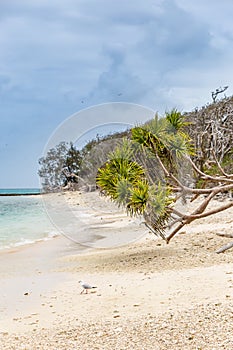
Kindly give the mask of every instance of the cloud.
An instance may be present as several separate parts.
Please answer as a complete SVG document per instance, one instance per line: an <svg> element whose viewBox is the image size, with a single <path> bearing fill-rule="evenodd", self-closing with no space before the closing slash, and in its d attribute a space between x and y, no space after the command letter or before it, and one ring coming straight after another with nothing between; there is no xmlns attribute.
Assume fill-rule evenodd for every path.
<svg viewBox="0 0 233 350"><path fill-rule="evenodd" d="M125 52L123 47L110 45L104 48L103 53L105 57L109 58L109 65L108 69L100 74L96 84L93 89L87 97L87 103L94 104L102 102L111 102L120 101L133 102L138 103L143 97L147 93L147 89L146 84L142 82L138 76L136 71L130 71L127 66L126 61L127 52Z"/></svg>
<svg viewBox="0 0 233 350"><path fill-rule="evenodd" d="M104 102L115 101L136 102L162 112L175 106L183 110L188 110L204 104L210 100L210 92L221 85L230 85L229 79L232 75L233 45L233 28L231 16L233 9L233 3L227 0L209 2L200 0L193 2L182 0L149 0L145 2L139 0L131 1L83 0L39 0L11 0L0 3L0 90L1 106L0 123L12 145L17 145L17 135L12 136L11 129L14 125L18 127L22 124L20 141L25 148L23 137L31 132L37 145L31 145L31 155L41 144L41 149L54 128L68 116L85 107ZM228 95L233 91L229 86Z"/></svg>
<svg viewBox="0 0 233 350"><path fill-rule="evenodd" d="M10 81L9 77L3 74L1 75L0 76L0 93L6 91L9 83Z"/></svg>
<svg viewBox="0 0 233 350"><path fill-rule="evenodd" d="M115 3L111 3L101 0L97 3L93 1L80 1L68 0L65 5L63 1L39 1L32 2L24 0L20 2L13 0L1 5L2 29L0 36L0 41L2 49L0 67L12 85L12 91L9 90L9 98L16 99L17 95L21 98L18 90L22 89L22 95L29 95L34 102L57 99L62 100L66 103L76 104L88 96L90 102L96 103L114 99L116 94L124 90L124 98L131 102L148 100L152 89L154 94L162 89L170 89L182 83L184 77L183 87L187 86L187 76L190 76L188 86L194 82L189 71L193 73L213 69L213 62L224 60L221 49L227 45L231 39L231 31L224 37L215 35L211 31L214 21L208 19L207 8L200 1L200 7L204 14L204 18L200 22L200 10L184 1L149 1L146 7L143 2L126 3L122 1ZM215 0L210 7L215 15L220 7ZM177 82L173 81L176 75ZM228 54L224 53L226 60Z"/></svg>
<svg viewBox="0 0 233 350"><path fill-rule="evenodd" d="M144 89L161 84L161 80L168 71L175 68L180 64L184 65L191 64L195 58L200 57L208 41L208 36L190 16L185 19L184 11L180 9L171 1L150 1L150 6L146 6L140 1L130 4L123 2L111 4L102 0L97 4L93 1L86 2L82 1L78 4L74 1L68 1L66 7L62 1L48 3L44 1L32 3L24 0L19 7L15 1L11 1L11 6L4 27L8 37L5 41L5 52L7 64L5 68L13 82L31 90L37 90L40 94L50 96L55 94L79 98L84 95L95 96L94 100L112 98L111 90L127 88L129 101L134 101L138 99L141 91L144 96ZM112 47L121 47L122 62L118 62L117 51L110 53ZM99 89L98 93L93 91Z"/></svg>

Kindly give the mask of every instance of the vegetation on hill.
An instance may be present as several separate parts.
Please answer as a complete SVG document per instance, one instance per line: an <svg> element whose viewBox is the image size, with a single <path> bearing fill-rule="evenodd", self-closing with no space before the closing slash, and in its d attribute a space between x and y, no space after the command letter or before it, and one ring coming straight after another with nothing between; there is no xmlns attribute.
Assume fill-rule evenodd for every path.
<svg viewBox="0 0 233 350"><path fill-rule="evenodd" d="M217 162L223 165L226 172L233 172L233 166L230 155L232 154L233 146L233 96L229 97L226 97L215 103L205 106L190 113L184 113L185 119L191 123L188 126L187 131L193 141L196 154L194 160L197 166L199 166L201 170L208 170L213 164L214 168L210 171L219 171L215 166Z"/></svg>
<svg viewBox="0 0 233 350"><path fill-rule="evenodd" d="M154 118L143 125L139 125L124 133L119 133L92 140L81 150L76 149L73 144L62 143L54 149L50 150L46 156L39 161L41 167L39 172L46 190L60 187L71 188L97 185L103 194L108 196L120 206L124 206L130 215L139 215L143 216L145 223L153 232L169 242L171 238L185 226L194 220L208 216L233 206L233 202L229 200L214 210L208 210L209 203L218 196L226 193L232 196L233 190L233 166L232 162L233 144L233 97L229 97L189 113L182 114L175 109L160 117L156 114ZM177 206L183 201L194 201L201 195L201 200L192 212L188 213Z"/></svg>
<svg viewBox="0 0 233 350"><path fill-rule="evenodd" d="M209 175L199 168L192 159L196 154L189 134L184 130L191 126L182 114L175 109L161 118L156 115L154 119L142 126L133 128L131 132L131 140L111 153L108 161L99 171L97 178L97 183L104 193L117 203L124 206L131 215L143 215L146 224L154 233L159 235L168 242L178 232L186 225L197 219L214 214L213 210L208 211L207 207L211 200L219 194L233 191L233 174L226 174L216 157L216 165L220 174ZM193 201L201 195L205 195L194 210L190 214L177 208L176 204L183 200ZM215 213L233 206L233 202L230 201L216 208ZM154 160L154 175L151 168L147 168L147 163L140 160L149 158ZM203 185L199 188L198 183L201 178ZM142 157L137 156L141 153Z"/></svg>
<svg viewBox="0 0 233 350"><path fill-rule="evenodd" d="M96 139L89 141L80 151L73 143L61 142L55 147L49 150L45 156L39 159L39 169L38 173L40 178L43 192L55 192L63 190L75 190L80 188L80 187L89 189L95 185L95 179L97 172L99 166L107 160L108 153L112 150L121 142L122 138L127 136L130 132L127 131L123 132L119 132L102 137L97 136Z"/></svg>

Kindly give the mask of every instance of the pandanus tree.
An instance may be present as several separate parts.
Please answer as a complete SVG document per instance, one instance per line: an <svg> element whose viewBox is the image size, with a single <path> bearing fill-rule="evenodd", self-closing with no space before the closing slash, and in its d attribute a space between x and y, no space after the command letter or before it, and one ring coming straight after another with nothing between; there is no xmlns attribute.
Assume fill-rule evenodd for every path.
<svg viewBox="0 0 233 350"><path fill-rule="evenodd" d="M145 223L155 234L163 238L167 243L186 225L197 219L203 218L224 210L233 206L233 201L227 201L214 209L208 209L208 205L213 198L220 193L233 191L233 174L227 174L218 162L216 163L221 175L209 175L195 165L195 150L191 140L186 131L187 123L183 115L178 111L174 109L162 118L155 115L154 119L143 125L132 128L130 140L126 140L110 154L107 162L99 169L97 177L97 184L103 193L108 196L119 205L124 206L130 215L142 215ZM190 212L178 209L177 204L183 201L194 202L198 197L197 206Z"/></svg>

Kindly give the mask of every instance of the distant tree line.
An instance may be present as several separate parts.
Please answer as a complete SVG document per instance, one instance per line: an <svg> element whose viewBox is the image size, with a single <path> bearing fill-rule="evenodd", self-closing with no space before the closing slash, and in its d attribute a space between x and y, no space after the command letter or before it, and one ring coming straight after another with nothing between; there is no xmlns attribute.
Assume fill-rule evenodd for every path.
<svg viewBox="0 0 233 350"><path fill-rule="evenodd" d="M55 192L63 190L76 190L80 188L85 188L95 187L95 180L98 169L98 167L106 161L108 153L116 147L116 145L120 143L123 137L127 137L130 132L127 131L123 132L118 132L101 137L97 135L96 138L88 142L83 148L79 149L71 142L61 142L55 147L50 149L45 156L39 159L39 167L38 174L41 180L42 190L44 192Z"/></svg>

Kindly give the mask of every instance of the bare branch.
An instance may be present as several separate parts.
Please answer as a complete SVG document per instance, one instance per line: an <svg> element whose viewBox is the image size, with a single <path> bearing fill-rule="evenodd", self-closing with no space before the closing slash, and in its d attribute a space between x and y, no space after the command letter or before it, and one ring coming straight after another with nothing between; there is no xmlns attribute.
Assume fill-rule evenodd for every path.
<svg viewBox="0 0 233 350"><path fill-rule="evenodd" d="M213 101L215 104L218 95L221 93L225 92L227 90L228 86L226 86L223 88L219 87L221 88L214 90L216 91L211 93Z"/></svg>
<svg viewBox="0 0 233 350"><path fill-rule="evenodd" d="M205 213L199 214L192 215L194 214L192 214L187 217L193 219L193 220L190 221L192 221L195 219L199 219L202 218L218 213L227 209L233 206L233 202L229 203L225 205L209 211Z"/></svg>
<svg viewBox="0 0 233 350"><path fill-rule="evenodd" d="M197 219L199 219L218 213L227 209L233 206L233 202L227 203L227 204L212 210L205 212L204 211L209 203L213 196L212 193L211 195L207 197L201 205L192 213L188 215L185 214L181 217L182 213L176 211L178 215L179 213L180 218L179 221L182 220L181 224L167 237L166 238L166 242L169 243L169 242L184 225L189 224L193 221Z"/></svg>
<svg viewBox="0 0 233 350"><path fill-rule="evenodd" d="M233 178L233 175L232 174L228 174L226 173L217 159L215 152L213 151L212 153L216 163L219 169L223 175L227 178Z"/></svg>
<svg viewBox="0 0 233 350"><path fill-rule="evenodd" d="M169 243L172 238L179 232L182 227L186 225L186 222L182 222L174 229L175 230L171 232L166 238L166 242Z"/></svg>
<svg viewBox="0 0 233 350"><path fill-rule="evenodd" d="M225 175L221 177L219 176L212 176L205 173L198 168L189 156L184 157L190 162L194 170L200 175L201 175L201 178L206 179L208 179L215 182L219 182L223 181L226 182L233 183L233 179L229 179L229 177L233 177L233 175L231 175L223 174Z"/></svg>

